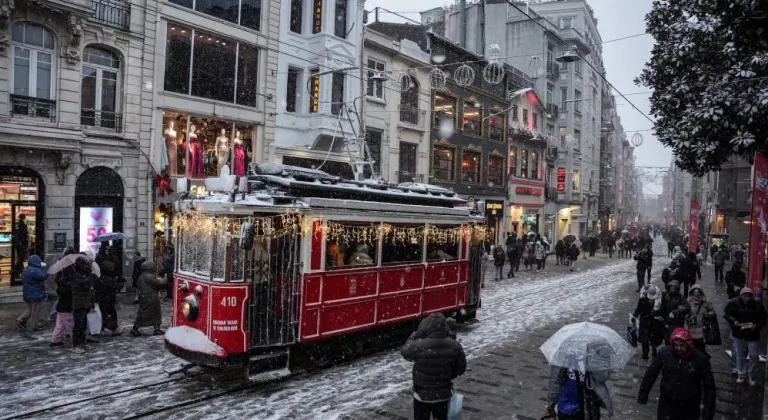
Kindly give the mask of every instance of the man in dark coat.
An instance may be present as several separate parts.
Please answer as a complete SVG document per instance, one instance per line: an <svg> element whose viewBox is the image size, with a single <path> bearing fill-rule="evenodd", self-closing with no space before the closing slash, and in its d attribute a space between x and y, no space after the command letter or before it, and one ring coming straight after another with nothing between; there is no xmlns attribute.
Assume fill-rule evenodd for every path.
<svg viewBox="0 0 768 420"><path fill-rule="evenodd" d="M724 318L731 326L735 352L737 370L738 374L737 384L743 383L748 375L750 386L757 386L756 379L758 371L760 332L766 323L766 313L762 304L754 300L752 290L744 286L740 291L739 297L731 299L726 306ZM747 352L750 356L747 362Z"/></svg>
<svg viewBox="0 0 768 420"><path fill-rule="evenodd" d="M15 230L13 233L13 247L16 253L15 257L16 259L16 267L14 267L16 275L18 275L22 273L24 269L24 263L27 259L27 255L29 248L29 234L26 222L26 215L22 213L18 217L16 224Z"/></svg>
<svg viewBox="0 0 768 420"><path fill-rule="evenodd" d="M665 322L667 329L665 336L666 344L670 344L669 340L670 334L675 328L684 328L686 315L690 312L690 307L685 298L681 295L678 280L671 280L667 287L667 292L663 293L659 313L665 318Z"/></svg>
<svg viewBox="0 0 768 420"><path fill-rule="evenodd" d="M175 248L171 245L167 245L163 252L162 259L163 269L166 279L166 298L171 299L173 295L173 276L175 264Z"/></svg>
<svg viewBox="0 0 768 420"><path fill-rule="evenodd" d="M652 251L648 248L646 248L636 254L634 258L637 262L636 269L637 280L638 284L638 288L635 292L639 292L645 284L645 280L646 272L648 272L648 282L650 285L650 270L652 263Z"/></svg>
<svg viewBox="0 0 768 420"><path fill-rule="evenodd" d="M510 268L507 277L510 278L514 278L515 263L518 258L516 242L515 238L512 238L511 244L508 237L506 248L507 246L506 251L507 259L509 262Z"/></svg>
<svg viewBox="0 0 768 420"><path fill-rule="evenodd" d="M142 272L141 267L144 262L146 262L146 258L142 256L140 252L136 252L135 254L132 273L132 281L133 279L132 287L135 291L137 289L138 279ZM136 297L133 303L138 305L138 291Z"/></svg>
<svg viewBox="0 0 768 420"><path fill-rule="evenodd" d="M574 271L576 262L580 253L578 246L574 243L569 245L571 246L567 246L566 254L566 258L567 258L570 271Z"/></svg>
<svg viewBox="0 0 768 420"><path fill-rule="evenodd" d="M110 330L113 336L120 335L123 331L118 327L117 312L115 307L116 301L116 293L124 287L125 281L120 272L117 260L113 255L107 255L102 261L100 266L101 272L101 277L94 283L95 299L99 306L103 321L103 329Z"/></svg>
<svg viewBox="0 0 768 420"><path fill-rule="evenodd" d="M746 275L740 268L739 264L733 264L730 269L725 276L726 289L729 299L735 298L740 295L740 291L746 284Z"/></svg>
<svg viewBox="0 0 768 420"><path fill-rule="evenodd" d="M701 272L695 252L688 252L681 264L683 277L682 281L683 289L683 296L687 299L689 292L689 287L699 282L701 278Z"/></svg>
<svg viewBox="0 0 768 420"><path fill-rule="evenodd" d="M84 353L86 350L87 313L93 308L93 285L95 281L95 275L92 274L92 263L84 255L77 258L74 264L74 274L71 278L72 296L72 304L74 323L72 336L73 342L73 350L77 353Z"/></svg>
<svg viewBox="0 0 768 420"><path fill-rule="evenodd" d="M719 281L722 283L724 279L723 271L725 263L726 253L721 249L716 246L712 247L715 251L712 256L712 259L714 263L715 275L715 282Z"/></svg>
<svg viewBox="0 0 768 420"><path fill-rule="evenodd" d="M502 245L498 245L494 248L493 255L495 270L495 280L501 280L503 277L503 272L505 261L506 254L503 249Z"/></svg>
<svg viewBox="0 0 768 420"><path fill-rule="evenodd" d="M566 246L563 240L558 240L555 245L556 265L564 265L565 255L565 250Z"/></svg>
<svg viewBox="0 0 768 420"><path fill-rule="evenodd" d="M639 299L633 315L639 322L638 331L638 340L641 344L642 352L642 359L647 360L651 350L653 358L657 356L657 347L663 343L665 330L664 323L664 319L660 311L661 307L661 293L657 286L653 285L645 285Z"/></svg>
<svg viewBox="0 0 768 420"><path fill-rule="evenodd" d="M413 380L414 402L413 400L414 420L429 420L431 415L436 420L447 420L448 405L452 395L452 380L465 372L466 366L466 358L461 344L457 341L448 337L448 325L445 317L438 312L422 320L418 328L409 338L401 350L401 354L406 360L414 362L412 374Z"/></svg>
<svg viewBox="0 0 768 420"><path fill-rule="evenodd" d="M142 272L138 279L137 286L137 290L139 305L136 320L130 332L130 336L140 336L139 328L144 327L152 326L154 329L153 335L163 335L165 332L160 329L162 317L161 310L161 302L157 291L165 289L165 282L161 280L155 275L154 268L154 264L150 261L146 261L141 266Z"/></svg>
<svg viewBox="0 0 768 420"><path fill-rule="evenodd" d="M647 404L649 394L659 374L662 373L660 388L660 394L657 411L657 420L712 420L715 414L716 400L716 387L710 363L708 357L693 347L693 339L689 332L682 328L678 328L673 331L670 340L672 344L661 349L645 373L641 383L638 398L638 403Z"/></svg>

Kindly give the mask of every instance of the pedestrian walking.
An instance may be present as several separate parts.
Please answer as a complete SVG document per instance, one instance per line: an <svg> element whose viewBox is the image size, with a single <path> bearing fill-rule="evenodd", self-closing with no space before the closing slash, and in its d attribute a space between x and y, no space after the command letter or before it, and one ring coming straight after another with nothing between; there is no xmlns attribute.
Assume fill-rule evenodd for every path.
<svg viewBox="0 0 768 420"><path fill-rule="evenodd" d="M72 335L73 343L73 351L77 353L82 353L86 352L86 342L87 314L93 307L93 285L95 281L95 277L92 273L92 264L84 255L77 258L74 264L74 273L71 279L73 316L74 322Z"/></svg>
<svg viewBox="0 0 768 420"><path fill-rule="evenodd" d="M507 251L507 258L510 267L507 276L509 278L514 278L515 266L516 262L519 258L516 241L514 237L510 244L508 240Z"/></svg>
<svg viewBox="0 0 768 420"><path fill-rule="evenodd" d="M575 244L571 244L566 253L569 268L572 273L575 269L575 265L578 258L580 252L578 246Z"/></svg>
<svg viewBox="0 0 768 420"><path fill-rule="evenodd" d="M505 261L506 255L501 245L494 246L493 255L495 271L495 276L494 280L498 281L503 278L503 272Z"/></svg>
<svg viewBox="0 0 768 420"><path fill-rule="evenodd" d="M674 242L670 241L667 243L668 253L668 258L672 258L674 255L675 250L675 246Z"/></svg>
<svg viewBox="0 0 768 420"><path fill-rule="evenodd" d="M113 336L121 335L122 331L118 325L117 312L115 307L117 298L117 292L121 290L125 283L115 259L113 256L109 256L102 261L101 268L101 277L94 283L95 300L99 307L103 321L102 326L103 330L109 330Z"/></svg>
<svg viewBox="0 0 768 420"><path fill-rule="evenodd" d="M56 283L57 287L56 291L58 298L56 302L55 309L57 311L56 324L52 333L50 344L51 347L59 346L63 345L62 338L66 335L72 335L73 331L74 323L72 301L72 290L71 281L74 274L74 268L68 267L56 275Z"/></svg>
<svg viewBox="0 0 768 420"><path fill-rule="evenodd" d="M614 413L610 394L605 383L609 377L607 371L586 372L582 373L578 369L568 368L559 368L553 366L550 378L548 397L549 404L548 409L550 416L557 416L557 420L599 420L601 416L601 407L609 409L609 418Z"/></svg>
<svg viewBox="0 0 768 420"><path fill-rule="evenodd" d="M142 272L137 281L137 291L139 302L139 308L137 314L136 320L129 334L136 337L141 336L139 328L151 326L154 328L153 335L163 335L165 332L160 329L162 319L161 306L161 302L157 292L165 288L165 282L157 278L154 269L154 264L150 261L146 261L141 265Z"/></svg>
<svg viewBox="0 0 768 420"><path fill-rule="evenodd" d="M170 300L173 296L174 284L173 280L173 276L175 265L175 248L170 244L165 247L163 252L162 259L163 268L164 274L166 278L166 298Z"/></svg>
<svg viewBox="0 0 768 420"><path fill-rule="evenodd" d="M42 321L40 317L42 310L42 303L47 297L47 293L45 287L45 282L47 278L47 268L43 267L41 258L36 255L31 255L27 261L27 267L23 269L21 277L23 287L22 291L23 299L26 305L25 310L17 319L16 323L19 328L23 330L38 330L42 329Z"/></svg>
<svg viewBox="0 0 768 420"><path fill-rule="evenodd" d="M690 311L690 307L685 298L681 295L679 282L676 280L671 280L667 287L667 292L663 293L660 312L664 318L665 326L666 324L665 340L666 344L670 345L669 337L672 331L677 328L684 328L685 324L685 318Z"/></svg>
<svg viewBox="0 0 768 420"><path fill-rule="evenodd" d="M15 230L13 233L13 248L16 252L15 256L16 266L12 268L16 276L17 276L24 271L24 263L27 259L27 255L29 248L29 234L28 227L26 223L26 215L22 213L18 217L16 224Z"/></svg>
<svg viewBox="0 0 768 420"><path fill-rule="evenodd" d="M55 280L58 289L59 280L64 276L72 274L74 269L71 265L60 272L56 274ZM59 301L58 292L57 294L57 298L50 310L49 315L49 320L55 321L58 313L57 309ZM71 246L67 246L63 251L62 258L74 253L75 249ZM71 317L71 308L69 311Z"/></svg>
<svg viewBox="0 0 768 420"><path fill-rule="evenodd" d="M738 376L736 381L737 385L743 383L748 376L750 386L756 386L756 376L758 372L759 358L758 353L759 349L760 333L766 322L766 313L761 303L756 302L753 298L753 291L747 287L742 287L739 296L730 300L726 306L724 318L732 327L732 333L735 351L731 356L736 358L736 363Z"/></svg>
<svg viewBox="0 0 768 420"><path fill-rule="evenodd" d="M726 255L724 251L720 249L715 246L716 251L713 254L712 259L714 264L715 278L715 282L721 281L721 284L724 280L723 271L725 263L725 259Z"/></svg>
<svg viewBox="0 0 768 420"><path fill-rule="evenodd" d="M696 254L691 251L685 257L681 265L683 277L682 281L683 291L683 296L687 299L689 296L689 288L694 284L698 283L701 278L700 266Z"/></svg>
<svg viewBox="0 0 768 420"><path fill-rule="evenodd" d="M536 261L537 268L537 272L540 272L544 265L544 260L546 256L546 249L540 240L536 241L535 248L534 252Z"/></svg>
<svg viewBox="0 0 768 420"><path fill-rule="evenodd" d="M565 263L565 255L566 245L563 240L558 240L555 245L556 265L564 265Z"/></svg>
<svg viewBox="0 0 768 420"><path fill-rule="evenodd" d="M636 274L637 278L638 288L636 292L640 291L646 283L645 282L646 272L648 271L648 267L652 262L652 251L649 249L645 249L636 254L634 258L637 262L636 269ZM648 279L650 284L650 274Z"/></svg>
<svg viewBox="0 0 768 420"><path fill-rule="evenodd" d="M509 249L509 247L515 245L516 240L516 236L513 236L512 232L507 232L507 234L505 242L505 246Z"/></svg>
<svg viewBox="0 0 768 420"><path fill-rule="evenodd" d="M687 301L691 311L686 315L686 325L693 338L695 348L705 354L707 354L705 347L705 342L703 329L704 317L715 315L714 307L711 302L707 300L702 288L699 284L694 284L690 290L690 295Z"/></svg>
<svg viewBox="0 0 768 420"><path fill-rule="evenodd" d="M658 287L654 285L645 285L641 291L640 297L633 315L639 322L638 333L638 340L641 344L642 352L642 360L648 360L650 351L653 357L656 357L657 351L657 347L663 343L665 330L664 318L661 314L662 294Z"/></svg>
<svg viewBox="0 0 768 420"><path fill-rule="evenodd" d="M729 300L734 298L740 295L740 290L746 286L746 275L740 268L739 264L733 264L725 276L726 289Z"/></svg>
<svg viewBox="0 0 768 420"><path fill-rule="evenodd" d="M464 351L460 343L448 335L448 326L445 316L440 313L435 313L421 321L417 330L412 333L401 350L401 354L406 360L414 363L412 371L413 389L413 406L414 420L447 420L449 402L452 396L452 380L465 373L466 367L466 359Z"/></svg>
<svg viewBox="0 0 768 420"><path fill-rule="evenodd" d="M657 420L712 420L715 414L716 400L715 402L716 389L714 377L708 357L694 348L693 339L690 333L686 329L678 328L672 332L670 339L672 344L661 349L646 371L641 383L638 398L638 403L647 404L650 392L659 374L662 374L657 412Z"/></svg>
<svg viewBox="0 0 768 420"><path fill-rule="evenodd" d="M525 248L524 245L525 245L523 241L522 240L518 240L517 239L516 244L517 253L515 261L515 271L519 272L520 268L520 262L523 257Z"/></svg>
<svg viewBox="0 0 768 420"><path fill-rule="evenodd" d="M141 268L143 263L147 261L145 257L141 253L137 251L134 257L134 261L132 271L132 281L133 279L132 288L135 292L136 290L136 295L133 304L139 304L138 289L138 279L142 272Z"/></svg>

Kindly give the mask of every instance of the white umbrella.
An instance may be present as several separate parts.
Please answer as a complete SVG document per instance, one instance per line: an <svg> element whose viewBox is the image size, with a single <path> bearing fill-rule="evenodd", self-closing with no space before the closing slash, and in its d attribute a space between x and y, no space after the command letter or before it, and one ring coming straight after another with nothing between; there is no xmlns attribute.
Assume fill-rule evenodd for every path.
<svg viewBox="0 0 768 420"><path fill-rule="evenodd" d="M583 372L590 372L622 369L635 353L635 351L624 338L612 329L604 325L587 322L566 325L541 345L540 349L550 365L566 368L578 369Z"/></svg>
<svg viewBox="0 0 768 420"><path fill-rule="evenodd" d="M79 254L70 254L59 259L57 262L50 266L47 272L50 275L54 275L60 272L66 268L74 264L78 257L83 257L88 258L91 262L92 269L92 273L99 277L101 276L100 270L99 266L88 257L78 253Z"/></svg>

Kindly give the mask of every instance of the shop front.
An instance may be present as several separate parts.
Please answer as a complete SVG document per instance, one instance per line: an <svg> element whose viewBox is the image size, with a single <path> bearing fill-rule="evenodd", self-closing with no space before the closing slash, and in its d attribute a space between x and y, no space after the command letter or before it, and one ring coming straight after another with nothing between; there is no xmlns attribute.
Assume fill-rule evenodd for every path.
<svg viewBox="0 0 768 420"><path fill-rule="evenodd" d="M485 213L487 226L489 230L489 234L488 237L495 241L494 244L502 243L504 240L500 235L507 235L504 231L504 202L495 200L486 200L486 209Z"/></svg>
<svg viewBox="0 0 768 420"><path fill-rule="evenodd" d="M101 245L96 239L98 236L113 232L123 232L124 198L123 182L119 174L109 167L97 166L86 170L78 177L75 187L75 227L74 232L75 238L75 248L82 252L89 250L96 254ZM125 249L125 245L118 241L112 243Z"/></svg>
<svg viewBox="0 0 768 420"><path fill-rule="evenodd" d="M21 273L25 267L27 258L31 255L43 253L44 241L44 206L45 188L41 177L34 171L26 167L0 166L0 288L21 284Z"/></svg>
<svg viewBox="0 0 768 420"><path fill-rule="evenodd" d="M509 197L509 215L508 220L509 232L513 232L519 239L525 235L538 234L545 234L544 199L544 182L515 180L510 182Z"/></svg>

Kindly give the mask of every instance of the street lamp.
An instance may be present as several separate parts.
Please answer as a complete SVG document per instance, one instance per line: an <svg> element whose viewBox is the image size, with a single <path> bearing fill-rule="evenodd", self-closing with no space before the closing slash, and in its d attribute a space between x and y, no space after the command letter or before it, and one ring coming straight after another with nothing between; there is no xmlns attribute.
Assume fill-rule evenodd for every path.
<svg viewBox="0 0 768 420"><path fill-rule="evenodd" d="M554 59L559 62L568 63L577 61L581 59L577 51L577 48L574 44L571 49L567 51L562 55Z"/></svg>

